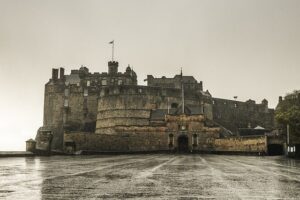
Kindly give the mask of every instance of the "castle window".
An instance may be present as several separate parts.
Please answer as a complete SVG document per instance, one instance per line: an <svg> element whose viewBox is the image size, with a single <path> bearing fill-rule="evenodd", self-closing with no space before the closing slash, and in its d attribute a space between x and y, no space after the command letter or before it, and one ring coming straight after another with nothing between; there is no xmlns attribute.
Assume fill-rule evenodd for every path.
<svg viewBox="0 0 300 200"><path fill-rule="evenodd" d="M90 81L88 80L87 82L87 86L90 86Z"/></svg>
<svg viewBox="0 0 300 200"><path fill-rule="evenodd" d="M193 146L197 146L198 145L198 141L197 134L193 134Z"/></svg>
<svg viewBox="0 0 300 200"><path fill-rule="evenodd" d="M107 80L105 79L104 78L101 82L102 85L107 85Z"/></svg>
<svg viewBox="0 0 300 200"><path fill-rule="evenodd" d="M173 147L173 143L174 137L173 139L173 134L169 134L169 146L170 148Z"/></svg>
<svg viewBox="0 0 300 200"><path fill-rule="evenodd" d="M67 87L64 91L64 95L67 96L69 96L69 89Z"/></svg>
<svg viewBox="0 0 300 200"><path fill-rule="evenodd" d="M69 105L68 99L65 99L64 102L64 107L68 107Z"/></svg>
<svg viewBox="0 0 300 200"><path fill-rule="evenodd" d="M118 85L122 85L123 84L123 80L119 79L118 81Z"/></svg>
<svg viewBox="0 0 300 200"><path fill-rule="evenodd" d="M237 108L237 104L235 102L234 107Z"/></svg>
<svg viewBox="0 0 300 200"><path fill-rule="evenodd" d="M85 97L88 96L88 89L85 88L84 91L84 95Z"/></svg>
<svg viewBox="0 0 300 200"><path fill-rule="evenodd" d="M143 92L141 88L139 88L138 91L138 93L142 93Z"/></svg>
<svg viewBox="0 0 300 200"><path fill-rule="evenodd" d="M213 99L212 104L215 104L215 101Z"/></svg>
<svg viewBox="0 0 300 200"><path fill-rule="evenodd" d="M177 108L178 106L178 104L176 103L172 103L171 106L171 108Z"/></svg>

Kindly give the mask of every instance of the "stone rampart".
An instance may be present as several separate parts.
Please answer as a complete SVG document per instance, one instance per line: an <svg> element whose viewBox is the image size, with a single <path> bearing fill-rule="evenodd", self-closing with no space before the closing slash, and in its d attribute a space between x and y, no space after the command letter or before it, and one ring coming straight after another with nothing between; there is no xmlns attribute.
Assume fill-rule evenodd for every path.
<svg viewBox="0 0 300 200"><path fill-rule="evenodd" d="M213 145L214 151L223 152L238 152L259 153L266 153L267 151L267 143L266 136L257 136L255 137L235 137L229 138L215 139Z"/></svg>
<svg viewBox="0 0 300 200"><path fill-rule="evenodd" d="M168 150L168 135L160 132L154 133L142 132L134 134L111 135L105 134L96 134L81 132L77 133L71 133L65 134L64 141L75 142L75 150L81 150L103 152L128 152L149 151Z"/></svg>

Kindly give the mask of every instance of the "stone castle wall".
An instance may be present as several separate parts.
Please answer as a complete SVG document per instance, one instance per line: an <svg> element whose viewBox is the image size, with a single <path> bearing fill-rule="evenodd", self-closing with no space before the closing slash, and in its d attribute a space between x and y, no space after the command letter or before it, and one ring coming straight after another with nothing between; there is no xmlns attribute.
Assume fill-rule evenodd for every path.
<svg viewBox="0 0 300 200"><path fill-rule="evenodd" d="M269 109L266 101L265 103L257 104L255 102L250 100L246 102L235 101L231 100L221 99L217 98L213 98L213 102L212 106L213 110L213 120L218 123L235 133L238 131L238 128L244 128L249 127L254 128L257 126L261 126L267 129L274 129L274 109Z"/></svg>
<svg viewBox="0 0 300 200"><path fill-rule="evenodd" d="M170 148L170 140L168 132L153 132L141 131L143 132L129 133L123 132L123 134L114 135L100 134L96 134L83 132L71 133L65 134L64 141L70 141L75 143L75 150L80 150L100 152L133 152L156 151L172 151L177 148L177 137L174 137L174 146ZM189 146L192 151L211 152L216 152L257 153L267 153L267 147L266 138L263 136L239 138L212 138L211 133L204 133L198 138L197 146L193 146L194 141L192 139L192 134L189 138Z"/></svg>
<svg viewBox="0 0 300 200"><path fill-rule="evenodd" d="M258 136L254 137L235 137L229 138L215 139L214 142L213 147L214 145L214 151L223 152L240 152L259 153L267 153L267 141L265 136Z"/></svg>
<svg viewBox="0 0 300 200"><path fill-rule="evenodd" d="M150 115L152 110L159 109L168 109L173 102L180 106L182 100L181 97L180 89L164 89L157 87L133 86L119 86L117 87L102 88L104 92L100 92L101 94L98 100L98 112L96 130L96 134L112 134L116 133L112 129L116 126L148 126L150 122ZM185 104L195 106L201 107L204 100L202 100L201 96L197 96L196 94L191 94L187 93L185 97ZM211 108L206 110L207 112L211 112ZM206 115L212 115L211 113Z"/></svg>
<svg viewBox="0 0 300 200"><path fill-rule="evenodd" d="M249 123L253 127L259 125L268 128L273 128L273 110L268 108L267 103L257 104L251 102L240 102L214 98L207 92L202 92L202 82L198 83L192 76L181 76L177 75L173 78L167 79L166 78L158 79L148 80L151 86L138 86L136 80L136 73L128 66L125 73L118 72L118 63L109 63L109 73L97 73L91 74L86 67L82 67L78 70L72 70L71 75L64 75L64 69L53 69L52 79L45 85L44 108L44 123L42 129L52 132L51 149L62 149L64 141L64 133L72 133L67 137L74 137L76 141L80 141L78 145L87 148L88 143L83 142L83 134L87 134L92 149L103 145L104 150L121 145L115 150L134 149L141 151L148 149L153 149L159 145L163 146L157 149L164 149L169 147L161 144L166 144L170 142L168 136L170 132L159 130L152 131L150 127L161 126L165 122L155 123L151 124L150 117L152 112L158 109L166 110L174 105L180 108L182 101L181 80L183 80L185 89L184 94L185 106L189 107L192 111L196 110L202 114L208 119L213 120L231 131L236 132L238 127L248 127ZM199 146L194 148L198 150L207 150L213 148L214 144L210 138L217 138L218 134L213 137L211 132L202 127L202 132L197 132L199 141ZM189 125L190 134L201 128L199 124L192 122ZM43 138L43 134L38 133L37 138ZM172 81L176 84L168 88L168 84L172 85ZM157 83L163 83L161 88ZM127 128L133 127L130 132ZM190 137L190 142L193 140L192 135ZM42 143L37 142L37 144L42 146ZM179 126L176 123L172 126ZM130 141L135 139L140 141ZM108 148L108 144L113 146ZM57 76L60 71L60 77ZM140 131L143 129L147 131Z"/></svg>
<svg viewBox="0 0 300 200"><path fill-rule="evenodd" d="M107 152L105 151L114 152L130 152L149 151L168 150L168 135L158 132L153 133L145 132L133 134L112 135L104 134L97 134L81 132L76 133L72 133L66 134L65 135L64 141L73 141L76 145L76 150L96 151L101 152Z"/></svg>

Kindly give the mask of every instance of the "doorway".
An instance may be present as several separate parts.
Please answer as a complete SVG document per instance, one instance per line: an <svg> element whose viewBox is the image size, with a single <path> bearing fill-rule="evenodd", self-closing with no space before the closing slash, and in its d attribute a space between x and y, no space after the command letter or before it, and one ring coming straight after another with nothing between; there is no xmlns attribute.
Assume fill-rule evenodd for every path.
<svg viewBox="0 0 300 200"><path fill-rule="evenodd" d="M178 137L178 152L181 153L187 153L189 152L188 143L188 139L187 135L182 135Z"/></svg>
<svg viewBox="0 0 300 200"><path fill-rule="evenodd" d="M295 157L300 158L300 144L295 144Z"/></svg>

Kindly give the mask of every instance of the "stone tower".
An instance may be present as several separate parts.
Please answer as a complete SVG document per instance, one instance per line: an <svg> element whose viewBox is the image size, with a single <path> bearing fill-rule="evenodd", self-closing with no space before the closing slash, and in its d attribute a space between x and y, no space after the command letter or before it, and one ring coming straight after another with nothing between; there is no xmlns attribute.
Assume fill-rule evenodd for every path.
<svg viewBox="0 0 300 200"><path fill-rule="evenodd" d="M108 74L112 75L113 74L117 74L118 72L118 62L114 61L109 61L108 64Z"/></svg>

